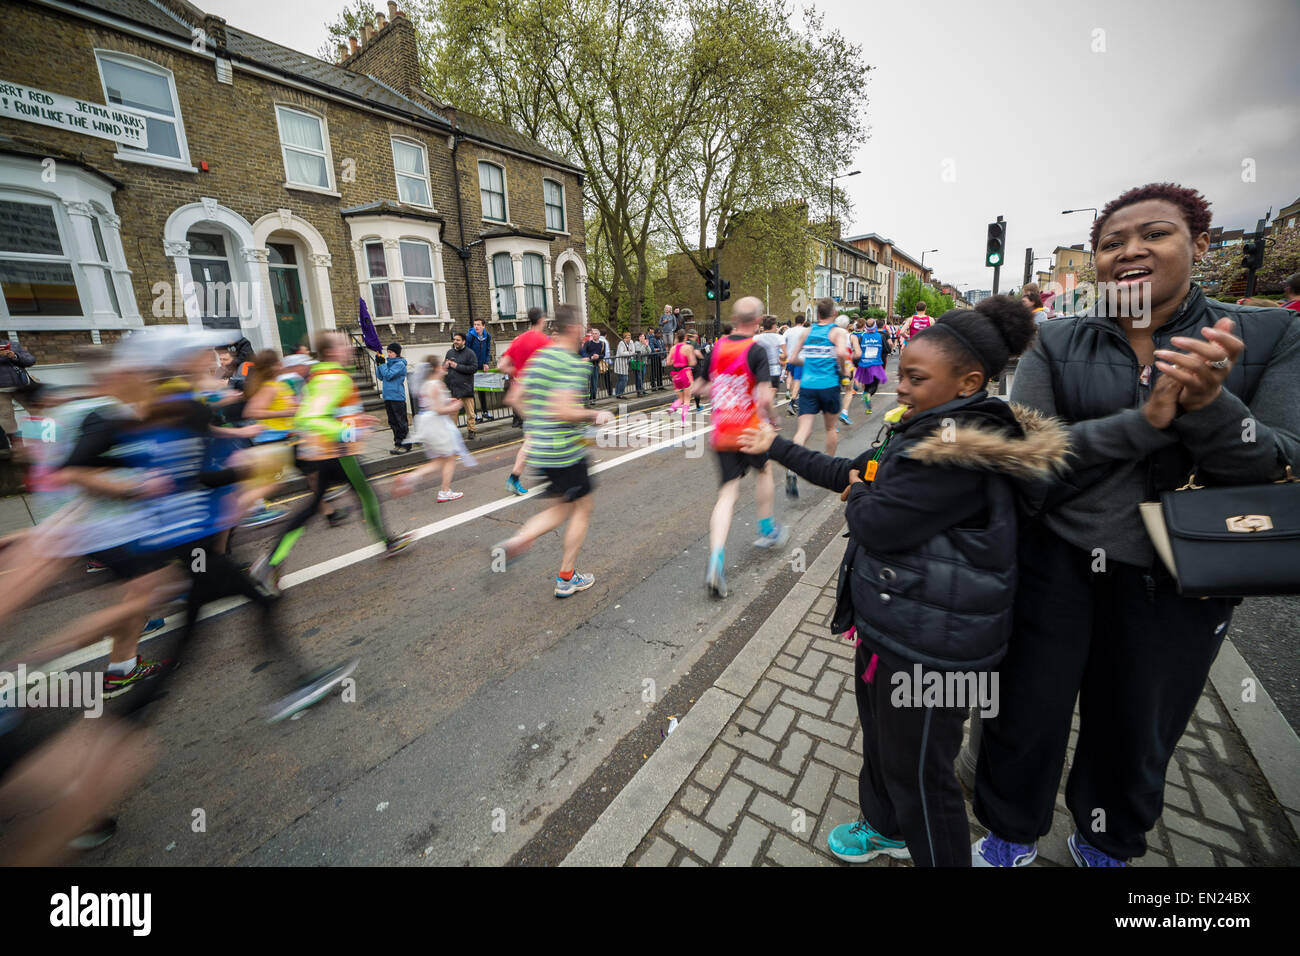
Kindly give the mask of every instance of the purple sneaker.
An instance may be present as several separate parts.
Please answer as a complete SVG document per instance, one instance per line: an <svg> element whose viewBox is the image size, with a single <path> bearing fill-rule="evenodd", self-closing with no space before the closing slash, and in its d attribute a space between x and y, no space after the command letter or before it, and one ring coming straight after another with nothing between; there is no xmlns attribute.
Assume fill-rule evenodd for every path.
<svg viewBox="0 0 1300 956"><path fill-rule="evenodd" d="M1087 843L1076 829L1067 840L1072 859L1078 867L1127 867L1127 862L1111 856Z"/></svg>
<svg viewBox="0 0 1300 956"><path fill-rule="evenodd" d="M1020 867L1029 865L1037 858L1036 844L1017 844L1004 840L991 832L972 845L972 867Z"/></svg>

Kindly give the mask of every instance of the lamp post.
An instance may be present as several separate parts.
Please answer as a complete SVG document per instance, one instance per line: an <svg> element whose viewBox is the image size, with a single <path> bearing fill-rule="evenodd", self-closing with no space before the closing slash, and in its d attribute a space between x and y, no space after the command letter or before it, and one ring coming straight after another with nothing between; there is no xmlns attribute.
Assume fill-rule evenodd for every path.
<svg viewBox="0 0 1300 956"><path fill-rule="evenodd" d="M1083 207L1076 209L1071 209L1063 210L1062 215L1088 211L1093 212L1093 222L1095 223L1099 215L1099 209L1096 207ZM1088 250L1090 261L1095 260L1095 250L1090 249ZM1074 303L1072 294L1071 310L1072 312Z"/></svg>
<svg viewBox="0 0 1300 956"><path fill-rule="evenodd" d="M925 282L926 273L925 266L925 256L929 253L940 251L937 249L931 249L929 250L923 250L921 254L921 281L924 286Z"/></svg>
<svg viewBox="0 0 1300 956"><path fill-rule="evenodd" d="M859 174L861 170L855 170L842 174L832 175L830 182L830 213L828 226L830 234L828 238L828 260L830 271L830 276L828 284L828 295L833 301L834 295L834 253L835 255L833 228L834 183L837 179L851 177Z"/></svg>

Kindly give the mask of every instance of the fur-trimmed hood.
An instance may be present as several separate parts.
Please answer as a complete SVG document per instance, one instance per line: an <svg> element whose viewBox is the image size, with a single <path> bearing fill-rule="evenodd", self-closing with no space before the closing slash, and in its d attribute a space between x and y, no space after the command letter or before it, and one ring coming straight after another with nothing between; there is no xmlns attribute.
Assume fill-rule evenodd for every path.
<svg viewBox="0 0 1300 956"><path fill-rule="evenodd" d="M946 425L941 424L929 434L911 444L906 450L907 456L926 464L993 471L1018 479L1044 479L1065 467L1069 448L1068 434L1061 422L1026 406L1013 404L1009 408L1024 435L1018 437L1003 430L984 427L976 423L959 421Z"/></svg>

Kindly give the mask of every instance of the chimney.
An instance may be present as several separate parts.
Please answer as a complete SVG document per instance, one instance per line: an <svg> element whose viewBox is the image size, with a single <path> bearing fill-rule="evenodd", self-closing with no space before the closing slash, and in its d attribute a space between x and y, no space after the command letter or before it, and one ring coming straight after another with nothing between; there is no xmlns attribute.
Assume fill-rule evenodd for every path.
<svg viewBox="0 0 1300 956"><path fill-rule="evenodd" d="M336 63L341 63L348 55L348 49L346 45L342 43L338 43L337 50Z"/></svg>
<svg viewBox="0 0 1300 956"><path fill-rule="evenodd" d="M204 16L203 25L203 31L217 48L224 50L227 46L226 22L223 18L209 14Z"/></svg>
<svg viewBox="0 0 1300 956"><path fill-rule="evenodd" d="M421 70L415 29L405 14L397 10L395 2L389 4L391 17L378 16L382 29L377 30L369 23L362 26L361 43L353 45L344 66L358 73L373 76L406 96L420 89Z"/></svg>
<svg viewBox="0 0 1300 956"><path fill-rule="evenodd" d="M384 14L381 13L376 16L376 24L377 32L383 30L386 26L386 20Z"/></svg>
<svg viewBox="0 0 1300 956"><path fill-rule="evenodd" d="M400 15L395 0L388 0L387 5L388 11L388 19L391 21Z"/></svg>
<svg viewBox="0 0 1300 956"><path fill-rule="evenodd" d="M348 38L349 42L350 56L355 56L359 49L357 36L353 35Z"/></svg>

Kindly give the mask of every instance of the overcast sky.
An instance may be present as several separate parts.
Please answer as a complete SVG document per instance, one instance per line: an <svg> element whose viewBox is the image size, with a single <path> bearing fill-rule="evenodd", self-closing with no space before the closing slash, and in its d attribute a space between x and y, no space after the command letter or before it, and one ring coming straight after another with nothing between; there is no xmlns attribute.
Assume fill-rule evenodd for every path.
<svg viewBox="0 0 1300 956"><path fill-rule="evenodd" d="M812 4L864 51L864 61L872 65L867 115L871 130L852 167L862 173L843 182L856 205L845 234L878 232L917 258L924 249L937 277L967 288L989 288L992 271L982 266L986 224L1001 213L1009 223L1004 289L1019 284L1026 245L1045 257L1057 245L1086 241L1092 214L1061 215L1062 209L1102 205L1131 185L1168 180L1199 188L1211 200L1215 226L1243 228L1300 196L1300 8L1296 0L1016 0L816 0ZM201 7L268 39L312 54L326 40L325 24L344 4L335 0L198 0ZM1243 161L1254 160L1254 182L1243 182Z"/></svg>

